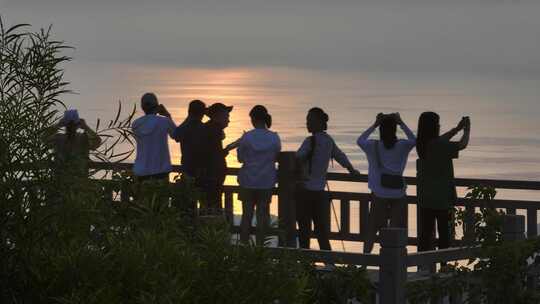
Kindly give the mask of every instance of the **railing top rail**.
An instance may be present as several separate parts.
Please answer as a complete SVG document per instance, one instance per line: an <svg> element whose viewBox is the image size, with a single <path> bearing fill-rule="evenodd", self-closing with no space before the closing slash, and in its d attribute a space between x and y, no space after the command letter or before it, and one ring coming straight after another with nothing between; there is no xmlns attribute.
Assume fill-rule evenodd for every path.
<svg viewBox="0 0 540 304"><path fill-rule="evenodd" d="M476 185L491 186L500 189L527 190L540 190L540 181L510 180L483 179L463 178L456 178L455 181L456 185L460 187L466 187ZM367 175L363 175L355 177L345 173L330 172L327 176L329 181L358 182L366 183L368 180ZM131 170L133 165L132 163L117 163L95 162L90 162L91 168L105 170ZM416 185L417 182L415 177L404 177L408 185ZM237 175L239 171L239 168L227 168L227 175ZM180 171L180 165L173 165L173 171Z"/></svg>
<svg viewBox="0 0 540 304"><path fill-rule="evenodd" d="M341 263L352 265L377 266L381 265L380 255L370 254L354 253L334 251L318 250L302 249L282 247L269 247L266 249L274 254L285 253L296 254L300 254L308 257L317 261L324 262L328 262L340 264Z"/></svg>
<svg viewBox="0 0 540 304"><path fill-rule="evenodd" d="M450 248L427 251L412 253L408 254L407 259L407 266L413 266L445 262L461 260L464 260L476 257L479 249L478 247L459 247L455 248Z"/></svg>

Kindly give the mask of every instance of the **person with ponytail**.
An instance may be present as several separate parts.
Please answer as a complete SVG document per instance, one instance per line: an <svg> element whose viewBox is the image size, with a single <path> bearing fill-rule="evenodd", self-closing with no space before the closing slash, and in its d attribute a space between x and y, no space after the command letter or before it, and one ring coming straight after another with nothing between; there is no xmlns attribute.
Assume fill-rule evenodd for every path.
<svg viewBox="0 0 540 304"><path fill-rule="evenodd" d="M419 240L418 251L425 251L435 249L433 238L436 220L439 237L438 249L448 248L450 244L451 232L453 227L451 221L451 212L457 198L454 177L453 159L458 158L459 152L468 146L470 135L470 121L469 117L463 117L457 126L444 134L440 136L440 116L433 112L423 112L419 118L417 148L419 158L417 162L417 179L418 213L419 219L418 236ZM450 140L455 136L463 130L462 138L456 142Z"/></svg>
<svg viewBox="0 0 540 304"><path fill-rule="evenodd" d="M256 208L257 230L256 242L259 246L264 244L265 231L268 231L270 218L269 207L272 196L272 191L277 180L276 162L281 148L281 143L278 134L269 130L272 124L272 118L265 107L261 105L256 105L251 110L249 114L252 124L254 128L243 135L238 142L237 155L238 161L242 164L238 176L238 182L241 188L238 199L242 201L242 212L240 240L244 243L248 243L250 239L250 232L252 219L255 207Z"/></svg>
<svg viewBox="0 0 540 304"><path fill-rule="evenodd" d="M372 193L372 198L368 222L368 231L364 247L364 253L371 253L377 232L382 228L387 226L390 219L390 227L406 228L407 201L405 201L406 191L406 185L402 176L406 166L409 153L416 144L416 139L413 133L400 117L399 113L385 114L379 113L374 124L365 131L357 140L357 144L366 154L369 166L368 181L368 186ZM399 140L396 134L398 125L408 138ZM369 139L369 136L379 127L380 140Z"/></svg>
<svg viewBox="0 0 540 304"><path fill-rule="evenodd" d="M321 250L331 250L329 239L330 227L330 201L327 192L324 191L327 183L326 176L330 160L334 159L342 166L348 170L350 174L357 175L361 174L353 166L345 154L338 147L330 135L326 133L329 117L321 108L315 107L308 111L307 118L307 129L312 135L306 138L297 152L296 155L302 167L302 179L298 185L296 197L297 209L297 219L299 227L299 242L301 248L310 248L311 223L313 222L315 229L315 233Z"/></svg>

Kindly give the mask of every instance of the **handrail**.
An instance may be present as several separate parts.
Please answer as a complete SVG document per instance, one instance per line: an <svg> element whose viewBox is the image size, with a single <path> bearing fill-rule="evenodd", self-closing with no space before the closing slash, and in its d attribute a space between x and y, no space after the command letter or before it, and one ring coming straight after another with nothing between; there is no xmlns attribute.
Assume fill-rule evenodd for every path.
<svg viewBox="0 0 540 304"><path fill-rule="evenodd" d="M456 186L461 187L466 187L476 185L491 186L500 189L525 190L540 190L540 181L512 180L485 179L463 178L456 178L455 181ZM97 162L93 161L89 163L91 168L101 170L131 170L133 165L132 163L115 163ZM328 180L333 181L356 182L367 182L367 175L354 176L344 173L331 172L327 174ZM237 175L239 171L239 168L228 167L226 171L227 175ZM408 185L417 185L416 177L404 177ZM180 172L180 165L173 165L173 171Z"/></svg>
<svg viewBox="0 0 540 304"><path fill-rule="evenodd" d="M427 251L413 253L409 253L407 257L407 266L413 266L429 264L452 261L463 260L473 258L477 255L479 249L478 245L474 247L459 247L442 249Z"/></svg>
<svg viewBox="0 0 540 304"><path fill-rule="evenodd" d="M298 253L320 262L341 263L352 265L376 266L380 266L381 262L380 255L370 254L351 253L345 252L321 250L302 249L283 247L269 247L266 249L273 254L276 255L280 253Z"/></svg>

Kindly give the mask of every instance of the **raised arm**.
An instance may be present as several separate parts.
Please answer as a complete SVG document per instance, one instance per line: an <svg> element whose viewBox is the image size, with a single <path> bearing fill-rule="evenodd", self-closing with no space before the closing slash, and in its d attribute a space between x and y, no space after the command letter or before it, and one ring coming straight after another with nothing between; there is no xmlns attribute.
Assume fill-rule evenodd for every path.
<svg viewBox="0 0 540 304"><path fill-rule="evenodd" d="M398 113L396 113L396 118L397 122L400 127L404 132L408 140L412 141L416 141L416 137L412 131L408 126L401 118L400 114Z"/></svg>
<svg viewBox="0 0 540 304"><path fill-rule="evenodd" d="M459 142L459 146L460 150L462 150L466 148L468 146L470 138L470 133L471 123L469 118L467 117L464 118L463 129L463 133L462 137Z"/></svg>
<svg viewBox="0 0 540 304"><path fill-rule="evenodd" d="M411 147L415 145L416 145L416 137L409 127L406 124L401 118L400 114L398 113L396 113L396 117L397 123L398 124L405 134L407 138L407 140Z"/></svg>
<svg viewBox="0 0 540 304"><path fill-rule="evenodd" d="M157 113L158 114L165 117L169 119L167 129L168 133L171 138L171 139L175 139L175 133L176 125L172 119L171 115L164 105L162 104L161 104L158 106Z"/></svg>
<svg viewBox="0 0 540 304"><path fill-rule="evenodd" d="M470 121L468 117L463 117L456 127L452 129L440 136L440 140L447 141L449 141L455 136L462 130L464 130L464 133L462 137L459 142L459 146L460 150L465 149L467 146L469 141L470 133Z"/></svg>
<svg viewBox="0 0 540 304"><path fill-rule="evenodd" d="M366 130L358 137L357 141L357 145L364 150L368 145L370 136L380 124L380 123L382 116L382 112L377 115L376 121Z"/></svg>
<svg viewBox="0 0 540 304"><path fill-rule="evenodd" d="M101 139L94 130L91 129L86 123L84 119L80 119L80 120L79 124L80 128L84 130L88 138L89 148L91 150L95 150L99 147L101 143Z"/></svg>

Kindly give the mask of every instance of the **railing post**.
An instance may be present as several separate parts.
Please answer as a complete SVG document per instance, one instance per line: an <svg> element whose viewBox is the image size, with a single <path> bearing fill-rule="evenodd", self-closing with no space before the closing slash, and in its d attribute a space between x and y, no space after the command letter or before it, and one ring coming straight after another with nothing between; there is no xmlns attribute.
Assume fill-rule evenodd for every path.
<svg viewBox="0 0 540 304"><path fill-rule="evenodd" d="M381 247L380 255L381 261L379 277L379 292L381 304L405 304L405 286L407 278L407 231L402 228L383 228L381 231Z"/></svg>
<svg viewBox="0 0 540 304"><path fill-rule="evenodd" d="M538 225L537 218L538 214L537 213L537 209L533 208L528 208L527 211L527 237L528 237L532 238L537 236L538 232Z"/></svg>
<svg viewBox="0 0 540 304"><path fill-rule="evenodd" d="M503 215L503 239L511 241L514 240L521 240L525 239L525 217L521 215Z"/></svg>
<svg viewBox="0 0 540 304"><path fill-rule="evenodd" d="M296 247L296 204L294 195L296 184L295 176L296 162L296 157L294 152L281 152L278 158L278 208L279 228L285 234L279 236L279 246Z"/></svg>

